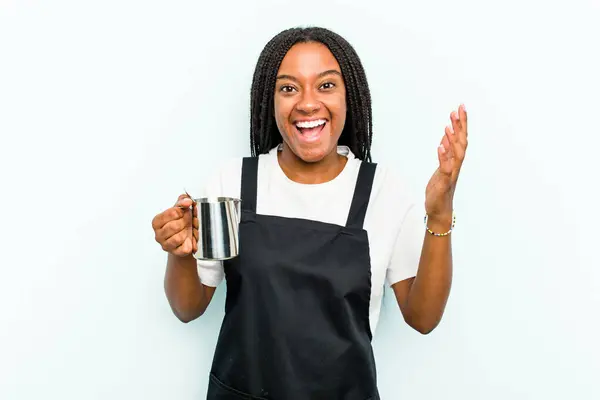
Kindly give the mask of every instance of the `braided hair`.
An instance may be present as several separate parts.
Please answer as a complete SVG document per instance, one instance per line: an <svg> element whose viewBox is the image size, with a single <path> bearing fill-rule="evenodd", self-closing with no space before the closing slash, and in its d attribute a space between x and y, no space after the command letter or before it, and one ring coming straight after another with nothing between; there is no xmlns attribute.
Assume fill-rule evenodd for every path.
<svg viewBox="0 0 600 400"><path fill-rule="evenodd" d="M348 146L358 159L371 162L371 155L370 150L372 139L372 115L371 98L365 72L357 54L351 45L339 35L327 29L316 27L292 28L279 33L268 42L259 57L254 74L251 89L251 102L250 141L252 156L268 153L271 149L283 141L275 122L274 111L274 95L277 73L284 57L292 46L297 43L318 42L326 45L339 63L346 88L347 115L346 122L339 140L339 144Z"/></svg>

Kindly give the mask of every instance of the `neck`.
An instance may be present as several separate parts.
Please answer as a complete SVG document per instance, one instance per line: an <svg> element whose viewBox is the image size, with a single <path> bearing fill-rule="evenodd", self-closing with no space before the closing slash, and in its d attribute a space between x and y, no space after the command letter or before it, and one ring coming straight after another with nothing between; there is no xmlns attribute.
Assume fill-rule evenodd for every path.
<svg viewBox="0 0 600 400"><path fill-rule="evenodd" d="M318 162L306 162L300 158L284 143L282 151L278 153L278 159L280 167L288 178L295 182L305 184L316 184L328 182L336 178L342 171L347 161L347 158L337 153L337 147Z"/></svg>

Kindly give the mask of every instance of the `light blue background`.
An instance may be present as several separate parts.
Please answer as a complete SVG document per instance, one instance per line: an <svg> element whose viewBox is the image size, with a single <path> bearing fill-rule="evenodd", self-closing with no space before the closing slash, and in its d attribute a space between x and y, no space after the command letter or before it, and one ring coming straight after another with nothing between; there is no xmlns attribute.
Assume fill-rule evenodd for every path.
<svg viewBox="0 0 600 400"><path fill-rule="evenodd" d="M420 193L436 166L436 150L451 111L464 101L470 114L470 146L456 197L457 227L454 236L455 275L453 289L442 325L425 337L407 328L389 290L375 343L382 399L598 399L599 349L600 267L593 233L598 230L597 187L599 61L598 50L600 8L597 1L549 2L521 1L378 1L226 2L121 0L97 1L0 1L0 167L2 172L0 314L0 398L9 400L66 399L204 399L208 372L223 310L223 286L204 317L187 325L179 323L170 311L162 287L166 256L154 240L150 219L172 204L185 187L193 192L224 158L248 154L248 99L253 67L263 46L276 32L294 25L317 24L337 30L355 46L364 63L373 93L375 160L395 168Z"/></svg>

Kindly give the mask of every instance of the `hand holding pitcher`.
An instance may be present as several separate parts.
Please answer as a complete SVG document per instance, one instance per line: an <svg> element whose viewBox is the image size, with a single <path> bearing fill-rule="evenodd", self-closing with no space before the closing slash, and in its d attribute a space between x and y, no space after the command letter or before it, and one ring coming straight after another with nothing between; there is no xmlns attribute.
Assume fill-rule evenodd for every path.
<svg viewBox="0 0 600 400"><path fill-rule="evenodd" d="M187 194L181 194L174 206L155 216L152 221L152 226L155 233L155 239L165 251L179 257L189 256L197 251L198 233L198 213L194 202Z"/></svg>

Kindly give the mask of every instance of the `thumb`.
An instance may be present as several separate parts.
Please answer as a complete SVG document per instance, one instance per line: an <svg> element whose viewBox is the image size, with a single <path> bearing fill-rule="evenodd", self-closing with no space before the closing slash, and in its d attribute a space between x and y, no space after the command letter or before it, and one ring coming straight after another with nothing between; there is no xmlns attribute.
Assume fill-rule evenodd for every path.
<svg viewBox="0 0 600 400"><path fill-rule="evenodd" d="M186 195L180 195L177 202L175 204L176 207L187 208L188 208L194 204L193 200L191 199Z"/></svg>

